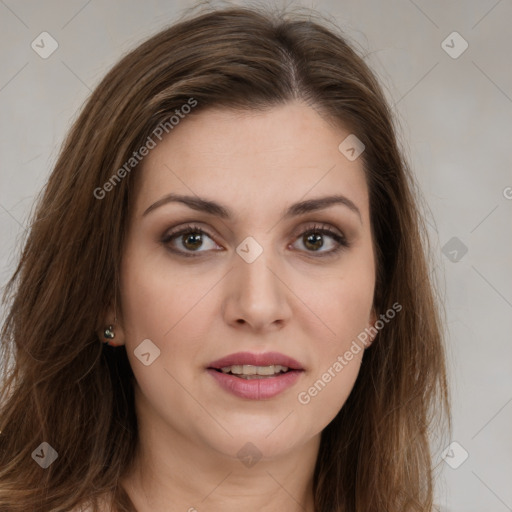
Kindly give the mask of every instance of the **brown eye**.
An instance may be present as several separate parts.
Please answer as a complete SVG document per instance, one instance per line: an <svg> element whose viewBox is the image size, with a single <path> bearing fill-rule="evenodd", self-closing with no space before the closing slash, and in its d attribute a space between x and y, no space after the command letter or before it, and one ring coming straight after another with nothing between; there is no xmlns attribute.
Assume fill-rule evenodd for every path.
<svg viewBox="0 0 512 512"><path fill-rule="evenodd" d="M180 230L167 233L162 239L162 243L171 251L184 256L195 256L194 252L199 254L220 247L214 243L210 235L197 226L189 225ZM206 242L209 239L211 241L210 248Z"/></svg>
<svg viewBox="0 0 512 512"><path fill-rule="evenodd" d="M304 235L306 236L302 239L304 240L304 245L309 249L311 249L315 251L319 250L323 245L323 236L317 233L311 233L313 234Z"/></svg>
<svg viewBox="0 0 512 512"><path fill-rule="evenodd" d="M340 233L328 227L320 226L316 226L303 232L299 238L306 249L306 252L313 253L317 253L321 256L327 256L336 253L344 248L347 248L349 245L345 237ZM331 242L326 242L326 239L331 239ZM326 246L327 246L327 250L321 250Z"/></svg>
<svg viewBox="0 0 512 512"><path fill-rule="evenodd" d="M161 241L172 252L186 257L190 256L194 257L213 250L219 250L219 246L215 243L210 235L204 230L194 225L190 225L178 230L172 231L165 234ZM304 248L302 251L322 257L332 255L345 248L350 246L341 232L336 231L328 226L317 225L303 232L297 239L301 241ZM211 243L208 247L208 239Z"/></svg>
<svg viewBox="0 0 512 512"><path fill-rule="evenodd" d="M203 242L202 241L202 234L194 232L190 232L182 235L181 236L182 243L184 247L191 250L195 250L199 248Z"/></svg>

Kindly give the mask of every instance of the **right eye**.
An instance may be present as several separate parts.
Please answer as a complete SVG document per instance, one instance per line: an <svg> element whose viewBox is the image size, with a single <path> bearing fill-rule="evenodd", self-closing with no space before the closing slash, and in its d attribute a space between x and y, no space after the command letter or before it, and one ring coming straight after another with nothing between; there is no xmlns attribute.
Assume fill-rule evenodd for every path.
<svg viewBox="0 0 512 512"><path fill-rule="evenodd" d="M162 237L162 242L167 248L173 252L186 257L193 257L198 256L193 253L200 253L205 252L208 250L215 250L214 248L219 246L213 242L212 237L205 231L197 226L190 224L180 229L168 232ZM198 250L204 246L204 238L205 236L210 239L213 244L213 246L204 250ZM176 244L182 247L177 248Z"/></svg>

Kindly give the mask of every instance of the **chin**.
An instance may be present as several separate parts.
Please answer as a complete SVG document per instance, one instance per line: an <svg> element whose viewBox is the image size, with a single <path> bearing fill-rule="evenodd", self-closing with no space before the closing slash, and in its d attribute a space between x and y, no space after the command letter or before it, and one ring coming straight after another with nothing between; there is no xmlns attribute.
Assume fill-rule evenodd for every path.
<svg viewBox="0 0 512 512"><path fill-rule="evenodd" d="M282 421L286 414L272 419L275 421L262 421L259 417L259 424L251 424L251 418L242 424L236 423L223 424L232 435L232 437L225 432L212 439L211 435L204 441L215 451L231 459L234 457L240 459L246 457L272 459L289 454L293 450L300 450L302 446L311 440L312 435L306 435L294 424L283 425L289 420Z"/></svg>

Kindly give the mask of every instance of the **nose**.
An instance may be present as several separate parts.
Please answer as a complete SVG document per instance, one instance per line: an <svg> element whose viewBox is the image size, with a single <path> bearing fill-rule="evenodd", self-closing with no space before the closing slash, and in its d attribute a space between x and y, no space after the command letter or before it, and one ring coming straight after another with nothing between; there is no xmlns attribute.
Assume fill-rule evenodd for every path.
<svg viewBox="0 0 512 512"><path fill-rule="evenodd" d="M248 262L235 252L233 266L227 277L223 306L223 314L227 324L239 328L245 328L260 332L268 330L279 330L287 324L292 314L290 299L291 292L287 285L283 270L271 253L271 249L265 249L254 261Z"/></svg>

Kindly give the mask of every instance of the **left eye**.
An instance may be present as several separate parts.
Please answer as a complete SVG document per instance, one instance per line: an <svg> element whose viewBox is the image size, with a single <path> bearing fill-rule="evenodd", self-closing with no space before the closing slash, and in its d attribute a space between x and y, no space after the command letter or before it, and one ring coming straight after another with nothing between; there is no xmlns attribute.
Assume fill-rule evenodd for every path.
<svg viewBox="0 0 512 512"><path fill-rule="evenodd" d="M205 252L208 250L216 250L219 246L215 243L207 232L196 226L190 225L176 232L171 232L163 236L162 242L173 252L186 257L197 256L192 253ZM316 226L302 232L296 240L301 240L308 253L317 253L323 256L329 255L335 253L348 246L346 239L342 234L332 230L330 227ZM325 250L319 250L325 247L324 240L326 237L331 239L331 249ZM211 242L211 247L204 248L204 239L206 236ZM175 242L180 242L181 248L177 248Z"/></svg>
<svg viewBox="0 0 512 512"><path fill-rule="evenodd" d="M299 240L303 241L303 245L312 249L312 251L306 251L309 252L320 252L322 256L336 253L349 245L343 235L334 231L329 227L316 226L316 227L304 231L298 239ZM326 237L331 239L331 249L329 250L320 251L320 249L324 247L324 243L323 239Z"/></svg>

